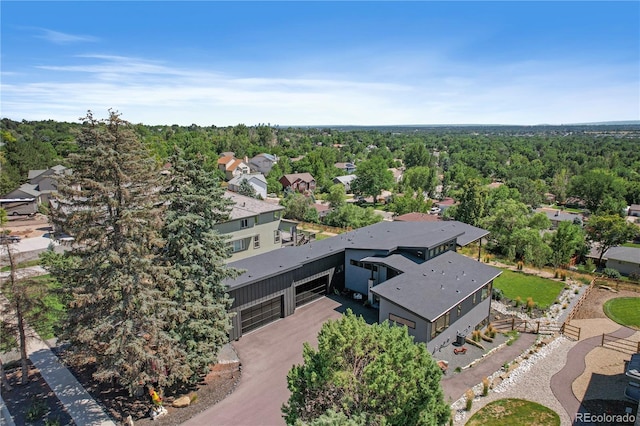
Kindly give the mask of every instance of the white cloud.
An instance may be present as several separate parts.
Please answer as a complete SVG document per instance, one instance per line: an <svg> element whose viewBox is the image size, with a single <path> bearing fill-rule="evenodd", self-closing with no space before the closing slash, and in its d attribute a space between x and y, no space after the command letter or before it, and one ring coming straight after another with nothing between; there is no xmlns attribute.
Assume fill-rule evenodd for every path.
<svg viewBox="0 0 640 426"><path fill-rule="evenodd" d="M93 36L84 35L80 35L70 34L52 30L41 28L39 28L40 34L35 37L37 37L48 41L55 44L67 44L83 42L96 42L100 40Z"/></svg>
<svg viewBox="0 0 640 426"><path fill-rule="evenodd" d="M490 67L471 68L463 64L431 63L430 69L449 70L436 75L428 71L421 74L420 67L407 66L408 72L396 79L387 76L385 81L374 81L375 70L355 76L315 70L311 79L302 69L298 77L268 76L256 71L253 76L240 78L235 75L204 69L184 69L161 62L120 56L86 55L73 65L45 65L39 68L47 71L47 79L25 84L14 82L4 74L2 85L2 116L18 120L49 119L75 121L89 109L99 115L112 108L120 111L126 120L148 124L224 125L267 123L286 125L325 124L458 124L473 123L496 124L555 124L577 122L637 119L640 115L639 80L624 81L620 75L633 75L633 70L614 68L599 68L589 65L573 66L551 63L530 62Z"/></svg>

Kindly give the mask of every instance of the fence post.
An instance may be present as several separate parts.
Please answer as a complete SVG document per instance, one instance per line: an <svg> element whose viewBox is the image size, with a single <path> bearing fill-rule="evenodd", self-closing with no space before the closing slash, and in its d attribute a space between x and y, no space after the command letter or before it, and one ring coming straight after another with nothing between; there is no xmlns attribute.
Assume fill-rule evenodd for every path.
<svg viewBox="0 0 640 426"><path fill-rule="evenodd" d="M515 328L515 318L512 318L512 323L511 327L512 326L511 330L514 330Z"/></svg>
<svg viewBox="0 0 640 426"><path fill-rule="evenodd" d="M637 352L640 353L640 342L639 340L637 347Z"/></svg>
<svg viewBox="0 0 640 426"><path fill-rule="evenodd" d="M603 332L602 337L601 346L604 346L605 335Z"/></svg>
<svg viewBox="0 0 640 426"><path fill-rule="evenodd" d="M536 334L539 334L540 325L540 321L538 321L537 324Z"/></svg>
<svg viewBox="0 0 640 426"><path fill-rule="evenodd" d="M578 340L580 340L580 338L581 328L578 328ZM639 343L640 345L640 342Z"/></svg>

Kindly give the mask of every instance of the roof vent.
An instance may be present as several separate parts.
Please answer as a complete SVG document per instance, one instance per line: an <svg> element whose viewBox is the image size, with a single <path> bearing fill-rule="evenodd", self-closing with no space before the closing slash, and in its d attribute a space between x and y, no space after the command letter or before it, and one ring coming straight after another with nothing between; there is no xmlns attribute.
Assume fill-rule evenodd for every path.
<svg viewBox="0 0 640 426"><path fill-rule="evenodd" d="M456 293L460 293L460 290L456 290Z"/></svg>

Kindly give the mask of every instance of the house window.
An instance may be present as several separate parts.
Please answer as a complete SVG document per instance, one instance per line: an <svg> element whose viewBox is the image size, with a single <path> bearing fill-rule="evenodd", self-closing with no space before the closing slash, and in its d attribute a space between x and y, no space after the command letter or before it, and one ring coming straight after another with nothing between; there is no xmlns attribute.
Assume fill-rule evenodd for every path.
<svg viewBox="0 0 640 426"><path fill-rule="evenodd" d="M255 235L254 238L254 249L259 249L260 247L260 237L259 235Z"/></svg>
<svg viewBox="0 0 640 426"><path fill-rule="evenodd" d="M432 323L431 338L435 338L439 334L449 327L450 323L450 313L448 312L439 317L435 322Z"/></svg>
<svg viewBox="0 0 640 426"><path fill-rule="evenodd" d="M462 307L463 306L459 305L457 307L457 316L460 317L462 312Z"/></svg>
<svg viewBox="0 0 640 426"><path fill-rule="evenodd" d="M242 239L238 240L232 241L228 243L228 246L232 253L234 253L245 250L245 244L244 239Z"/></svg>
<svg viewBox="0 0 640 426"><path fill-rule="evenodd" d="M472 299L472 302L474 306L477 302L477 292L474 292Z"/></svg>
<svg viewBox="0 0 640 426"><path fill-rule="evenodd" d="M275 230L274 233L274 243L276 244L280 243L281 239L281 237L280 230Z"/></svg>
<svg viewBox="0 0 640 426"><path fill-rule="evenodd" d="M482 301L486 299L489 295L491 292L491 283L489 283L482 287L481 299Z"/></svg>
<svg viewBox="0 0 640 426"><path fill-rule="evenodd" d="M410 328L415 329L416 324L415 322L395 315L390 313L389 316L389 320L398 324L399 324L405 325Z"/></svg>
<svg viewBox="0 0 640 426"><path fill-rule="evenodd" d="M248 219L241 219L240 223L240 227L243 228L247 228L248 226Z"/></svg>

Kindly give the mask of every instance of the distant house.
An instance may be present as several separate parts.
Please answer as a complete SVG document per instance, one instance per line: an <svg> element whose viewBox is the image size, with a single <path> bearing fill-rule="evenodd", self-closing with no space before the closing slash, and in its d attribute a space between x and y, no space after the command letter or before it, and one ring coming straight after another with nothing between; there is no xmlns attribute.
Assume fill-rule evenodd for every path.
<svg viewBox="0 0 640 426"><path fill-rule="evenodd" d="M448 197L446 197L441 200L435 202L434 205L435 206L441 209L441 212L444 213L446 209L454 205L456 205L456 201L452 198Z"/></svg>
<svg viewBox="0 0 640 426"><path fill-rule="evenodd" d="M249 166L253 172L254 171L261 173L265 176L268 175L272 168L278 161L278 157L274 155L266 153L262 153L255 156L249 160Z"/></svg>
<svg viewBox="0 0 640 426"><path fill-rule="evenodd" d="M632 274L640 276L640 248L617 246L619 247L612 247L605 252L603 256L603 260L606 260L606 267L615 269L623 275L628 276Z"/></svg>
<svg viewBox="0 0 640 426"><path fill-rule="evenodd" d="M341 184L344 186L346 194L351 192L351 186L352 182L356 179L356 175L350 174L352 175L339 176L333 179L333 183L336 184Z"/></svg>
<svg viewBox="0 0 640 426"><path fill-rule="evenodd" d="M260 196L264 200L267 196L267 181L265 177L260 173L252 173L250 174L245 174L239 175L231 179L228 183L228 189L234 192L238 192L243 181L246 180L249 184L254 190L256 194Z"/></svg>
<svg viewBox="0 0 640 426"><path fill-rule="evenodd" d="M35 214L38 210L38 206L41 201L41 193L36 189L38 186L26 183L16 189L2 196L0 200L0 206L6 211L8 215L14 216L21 215L30 215Z"/></svg>
<svg viewBox="0 0 640 426"><path fill-rule="evenodd" d="M297 192L314 191L316 188L316 181L310 173L298 173L294 174L287 174L280 178L279 182L282 184L284 189L288 189Z"/></svg>
<svg viewBox="0 0 640 426"><path fill-rule="evenodd" d="M280 228L281 211L284 207L228 191L223 195L235 202L231 211L229 221L214 226L219 233L229 235L228 247L231 254L230 262L270 251L282 247Z"/></svg>
<svg viewBox="0 0 640 426"><path fill-rule="evenodd" d="M331 210L330 206L324 204L314 203L310 205L313 208L318 212L318 216L321 220L322 219L328 215Z"/></svg>
<svg viewBox="0 0 640 426"><path fill-rule="evenodd" d="M225 177L227 181L232 179L237 176L250 173L250 169L248 165L241 160L237 159L232 156L225 156L218 159L218 168L225 173Z"/></svg>
<svg viewBox="0 0 640 426"><path fill-rule="evenodd" d="M356 165L350 162L339 162L334 164L335 167L341 170L348 175L354 173L356 169Z"/></svg>
<svg viewBox="0 0 640 426"><path fill-rule="evenodd" d="M633 204L629 207L628 214L629 216L640 217L640 204Z"/></svg>
<svg viewBox="0 0 640 426"><path fill-rule="evenodd" d="M395 183L399 183L402 180L404 172L404 168L389 168L388 170L392 172Z"/></svg>
<svg viewBox="0 0 640 426"><path fill-rule="evenodd" d="M57 165L45 170L30 170L28 173L28 179L29 183L35 186L40 193L41 203L47 203L51 197L51 195L57 191L57 179L61 176L70 174L71 170L61 165Z"/></svg>
<svg viewBox="0 0 640 426"><path fill-rule="evenodd" d="M568 222L582 226L583 225L584 217L579 214L570 213L555 209L539 208L535 209L535 213L544 213L551 222L551 229L556 229L561 222Z"/></svg>
<svg viewBox="0 0 640 426"><path fill-rule="evenodd" d="M413 212L405 214L394 217L394 221L405 222L436 222L441 220L440 216L426 213Z"/></svg>

